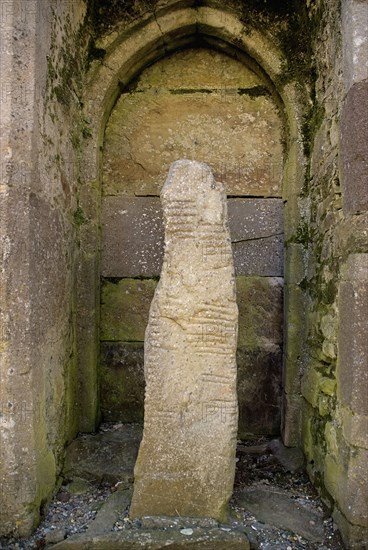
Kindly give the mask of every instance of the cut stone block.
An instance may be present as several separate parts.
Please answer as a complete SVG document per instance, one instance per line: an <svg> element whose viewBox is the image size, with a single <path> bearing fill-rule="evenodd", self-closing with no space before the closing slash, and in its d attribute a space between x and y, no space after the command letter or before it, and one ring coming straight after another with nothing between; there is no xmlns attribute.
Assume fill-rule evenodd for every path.
<svg viewBox="0 0 368 550"><path fill-rule="evenodd" d="M148 321L148 315L151 302L157 285L157 281L151 279L143 280L126 278L116 283L106 280L102 282L101 297L101 340L106 341L123 341L128 342L139 341L144 342L144 335Z"/></svg>
<svg viewBox="0 0 368 550"><path fill-rule="evenodd" d="M344 212L354 214L368 210L367 162L368 152L368 82L364 81L353 85L349 91L343 105L341 125L341 156L342 174L343 206Z"/></svg>
<svg viewBox="0 0 368 550"><path fill-rule="evenodd" d="M165 254L162 272L151 307L145 342L145 367L146 387L144 433L135 469L134 491L130 513L133 518L148 515L211 517L222 521L226 519L228 502L232 492L234 478L238 412L236 384L236 347L238 312L236 302L234 269L232 260L230 236L227 224L226 199L222 184L215 182L211 171L207 165L195 161L184 160L173 163L161 194L165 219Z"/></svg>
<svg viewBox="0 0 368 550"><path fill-rule="evenodd" d="M240 276L236 278L237 294L237 301L239 309L239 324L238 347L245 347L250 350L260 348L268 348L272 349L274 345L282 344L283 340L283 278L250 277Z"/></svg>
<svg viewBox="0 0 368 550"><path fill-rule="evenodd" d="M322 542L324 539L324 532L323 517L322 512L314 511L287 495L271 489L263 487L252 487L237 491L236 496L236 501L257 517L258 520L270 525L296 533L313 542Z"/></svg>
<svg viewBox="0 0 368 550"><path fill-rule="evenodd" d="M245 439L251 435L278 435L280 432L281 410L282 352L278 346L274 346L274 351L259 349L253 351L241 347L237 352L239 419L239 439Z"/></svg>
<svg viewBox="0 0 368 550"><path fill-rule="evenodd" d="M253 275L277 277L283 275L283 203L281 199L229 199L228 203L230 228L236 275Z"/></svg>
<svg viewBox="0 0 368 550"><path fill-rule="evenodd" d="M102 416L104 421L134 422L143 422L144 398L144 392L145 384L143 370L143 343L130 343L102 342L101 347L100 390L100 399Z"/></svg>
<svg viewBox="0 0 368 550"><path fill-rule="evenodd" d="M105 197L102 202L102 235L101 274L105 277L132 277L143 276L150 277L158 275L161 269L163 253L163 236L162 209L158 198L150 197L133 198L129 197Z"/></svg>
<svg viewBox="0 0 368 550"><path fill-rule="evenodd" d="M164 234L161 205L156 197L142 197L136 198L120 196L108 196L102 200L102 243L101 272L104 277L150 277L159 275L162 267ZM228 199L229 224L233 250L236 275L253 275L279 277L283 275L283 204L281 199Z"/></svg>
<svg viewBox="0 0 368 550"><path fill-rule="evenodd" d="M340 285L339 306L339 331L338 335L339 351L336 374L338 395L343 405L349 407L355 414L368 415L368 341L367 337L368 327L368 254L352 254L343 268L343 280Z"/></svg>
<svg viewBox="0 0 368 550"><path fill-rule="evenodd" d="M121 482L121 488L130 486L133 479L133 469L142 435L142 426L135 424L121 425L114 431L89 435L82 435L76 439L67 447L63 475L66 480L72 480L76 478L113 483Z"/></svg>
<svg viewBox="0 0 368 550"><path fill-rule="evenodd" d="M195 48L177 52L162 59L141 73L139 79L128 93L123 93L114 107L106 127L103 167L103 193L107 195L121 194L138 196L159 195L170 164L178 158L195 158L207 162L214 171L215 178L223 183L228 195L281 196L282 165L281 122L276 106L264 81L242 63L219 52L201 48Z"/></svg>
<svg viewBox="0 0 368 550"><path fill-rule="evenodd" d="M208 550L250 550L249 543L245 535L238 531L226 531L220 528L207 529L197 528L193 528L191 534L186 534L174 529L163 531L158 529L154 530L127 530L119 532L97 535L93 535L83 534L74 536L53 546L54 550L86 550L88 549L99 550Z"/></svg>
<svg viewBox="0 0 368 550"><path fill-rule="evenodd" d="M353 84L363 81L368 79L368 66L367 59L368 37L368 5L365 1L355 0L344 0L341 5L342 11L342 26L343 54L344 66L343 75L345 87L345 91L349 90Z"/></svg>
<svg viewBox="0 0 368 550"><path fill-rule="evenodd" d="M282 353L278 346L274 346L273 350L260 348L252 350L241 348L237 350L237 367L239 416L238 437L243 439L249 436L270 435L278 435L280 431L281 401ZM145 387L144 374L143 343L103 342L101 348L100 389L101 397L101 412L105 421L126 422L143 422L144 404L144 391Z"/></svg>

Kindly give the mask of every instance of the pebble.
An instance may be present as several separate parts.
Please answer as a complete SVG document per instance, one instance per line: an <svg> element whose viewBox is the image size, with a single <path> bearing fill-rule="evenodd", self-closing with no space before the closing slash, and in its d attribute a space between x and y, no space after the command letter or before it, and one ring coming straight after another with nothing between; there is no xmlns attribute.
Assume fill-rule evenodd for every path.
<svg viewBox="0 0 368 550"><path fill-rule="evenodd" d="M180 533L184 535L189 536L193 534L193 529L189 528L185 528L180 530Z"/></svg>
<svg viewBox="0 0 368 550"><path fill-rule="evenodd" d="M56 543L57 543L65 539L66 535L66 530L64 529L56 529L49 532L45 535L45 542L49 544Z"/></svg>

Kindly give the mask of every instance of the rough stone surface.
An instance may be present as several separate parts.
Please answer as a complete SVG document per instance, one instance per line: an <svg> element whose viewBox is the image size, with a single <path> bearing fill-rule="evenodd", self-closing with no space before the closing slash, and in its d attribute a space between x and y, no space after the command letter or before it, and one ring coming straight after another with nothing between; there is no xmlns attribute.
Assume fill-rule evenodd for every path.
<svg viewBox="0 0 368 550"><path fill-rule="evenodd" d="M101 332L100 337L102 341L123 341L128 342L139 341L143 342L148 319L149 308L157 285L157 281L150 279L145 280L133 279L127 278L117 282L113 282L106 280L102 282L101 297Z"/></svg>
<svg viewBox="0 0 368 550"><path fill-rule="evenodd" d="M265 487L250 487L237 492L235 495L236 501L254 514L258 520L280 528L286 529L299 534L308 540L315 542L320 542L324 540L323 517L321 513L314 512L305 506L297 502L289 496Z"/></svg>
<svg viewBox="0 0 368 550"><path fill-rule="evenodd" d="M283 276L283 202L279 199L228 199L229 223L233 248L236 275Z"/></svg>
<svg viewBox="0 0 368 550"><path fill-rule="evenodd" d="M101 263L101 274L105 277L121 277L154 276L159 274L161 269L163 253L163 236L162 211L158 198L150 197L133 198L129 197L104 197L102 204L102 240Z"/></svg>
<svg viewBox="0 0 368 550"><path fill-rule="evenodd" d="M336 508L333 514L333 518L336 523L339 527L342 535L343 540L346 546L350 550L360 550L364 549L368 547L368 540L367 529L358 525L351 524L339 510Z"/></svg>
<svg viewBox="0 0 368 550"><path fill-rule="evenodd" d="M281 439L273 439L269 444L269 448L282 466L288 471L292 472L301 471L304 469L305 463L305 458L302 451L298 448L295 447L293 448L286 447L283 443Z"/></svg>
<svg viewBox="0 0 368 550"><path fill-rule="evenodd" d="M237 353L238 378L239 428L239 437L244 440L251 435L276 435L280 434L281 408L282 352L276 345L273 350L258 349L254 350L249 350L245 348L238 348Z"/></svg>
<svg viewBox="0 0 368 550"><path fill-rule="evenodd" d="M368 523L368 513L367 496L365 488L368 471L368 450L359 448L353 449L349 447L343 439L340 430L331 425L327 424L325 430L327 446L327 453L324 460L324 467L325 485L328 491L338 503L338 509L343 513L345 517L351 524L366 528Z"/></svg>
<svg viewBox="0 0 368 550"><path fill-rule="evenodd" d="M33 0L24 4L11 0L1 3L0 14L1 39L0 56L1 74L0 111L1 129L0 158L0 413L0 535L26 536L39 522L41 504L52 494L62 461L65 442L78 432L78 411L76 407L75 312L75 280L78 251L72 222L76 201L76 154L71 144L70 133L80 113L80 103L76 102L61 106L54 98L56 79L49 75L56 63L62 72L65 68L65 49L73 58L73 75L80 70L80 58L84 55L83 42L73 40L84 22L85 10L83 0L51 6ZM73 77L71 86L75 97L81 92ZM55 162L56 157L64 159L65 163Z"/></svg>
<svg viewBox="0 0 368 550"><path fill-rule="evenodd" d="M164 232L161 206L156 197L144 197L134 198L122 196L111 196L103 198L102 219L102 247L101 270L103 277L125 277L158 276L161 270L163 255L163 238ZM229 224L234 256L236 275L283 276L283 204L281 199L228 199Z"/></svg>
<svg viewBox="0 0 368 550"><path fill-rule="evenodd" d="M99 511L94 519L88 526L87 531L87 535L101 535L102 533L112 531L113 527L119 516L130 504L132 491L131 488L125 489L118 489L117 491L112 493Z"/></svg>
<svg viewBox="0 0 368 550"><path fill-rule="evenodd" d="M144 401L144 391L145 385L143 367L144 360L143 355L143 343L101 342L100 388L101 410L104 421L139 422L143 421Z"/></svg>
<svg viewBox="0 0 368 550"><path fill-rule="evenodd" d="M368 7L367 2L359 0L342 0L342 28L343 48L344 70L344 78L345 90L348 91L354 83L368 80L368 61L367 57L368 41Z"/></svg>
<svg viewBox="0 0 368 550"><path fill-rule="evenodd" d="M132 517L147 515L175 515L212 517L219 520L226 518L227 503L232 493L235 470L235 457L238 415L236 389L236 347L238 312L236 304L234 272L229 231L227 225L226 198L222 185L216 182L208 166L202 163L184 160L173 164L161 194L165 219L165 258L160 280L151 307L145 342L145 369L146 385L144 433L135 469L134 491L130 513Z"/></svg>
<svg viewBox="0 0 368 550"><path fill-rule="evenodd" d="M77 478L105 481L112 483L121 482L127 486L132 482L134 465L139 445L142 435L142 429L141 425L127 424L123 426L119 426L119 430L103 433L82 436L75 440L67 447L64 468L64 475L65 479L70 480Z"/></svg>
<svg viewBox="0 0 368 550"><path fill-rule="evenodd" d="M368 185L367 180L368 160L368 82L364 81L356 84L350 89L344 102L342 112L342 117L340 130L341 134L341 157L343 200L344 212L354 214L366 211L368 210Z"/></svg>
<svg viewBox="0 0 368 550"><path fill-rule="evenodd" d="M238 437L245 438L249 436L279 434L280 430L281 404L280 395L281 389L282 351L277 345L270 349L260 348L255 349L237 348L237 381L239 412ZM144 397L145 380L144 373L143 343L103 342L101 348L102 361L100 371L101 410L104 420L108 421L129 422L139 422L143 420Z"/></svg>
<svg viewBox="0 0 368 550"><path fill-rule="evenodd" d="M246 537L243 533L232 531L225 531L220 528L215 528L207 530L199 528L193 528L193 533L189 535L173 529L166 531L155 530L147 531L143 530L133 531L128 531L103 535L81 535L70 538L54 546L54 550L87 550L91 549L100 550L179 550L183 549L200 550L241 550L249 550L250 546Z"/></svg>
<svg viewBox="0 0 368 550"><path fill-rule="evenodd" d="M355 413L349 408L342 407L341 412L342 422L342 426L343 434L345 439L350 445L368 449L368 441L367 437L368 429L368 415L360 415Z"/></svg>
<svg viewBox="0 0 368 550"><path fill-rule="evenodd" d="M249 277L241 276L236 278L237 292L237 300L239 311L239 322L238 347L245 347L250 350L257 348L271 349L276 345L281 345L283 341L283 278Z"/></svg>
<svg viewBox="0 0 368 550"><path fill-rule="evenodd" d="M272 350L262 349L250 350L246 348L238 348L237 353L239 417L238 436L242 438L249 436L278 434L280 430L280 396L282 361L282 351L276 347ZM145 385L143 367L143 344L135 343L112 343L104 342L101 349L102 363L100 370L101 396L101 409L104 420L108 421L131 422L143 421L144 390Z"/></svg>
<svg viewBox="0 0 368 550"><path fill-rule="evenodd" d="M282 199L270 198L259 198L255 199L245 198L228 198L228 212L231 237L233 243L247 241L283 236L283 212L284 208Z"/></svg>
<svg viewBox="0 0 368 550"><path fill-rule="evenodd" d="M179 158L198 159L208 163L213 170L216 180L223 182L228 195L280 196L282 167L281 126L278 112L266 83L247 66L219 52L201 48L195 48L177 52L162 59L141 73L136 82L120 97L111 114L106 130L104 149L103 182L103 193L110 195L120 194L135 195L158 195L171 163ZM239 138L246 133L247 139Z"/></svg>
<svg viewBox="0 0 368 550"><path fill-rule="evenodd" d="M337 370L338 394L343 405L350 407L358 415L368 415L368 341L367 337L368 329L368 254L354 254L349 258L345 268L344 279L341 284L339 303L339 331L338 335L339 349L339 356L337 364Z"/></svg>

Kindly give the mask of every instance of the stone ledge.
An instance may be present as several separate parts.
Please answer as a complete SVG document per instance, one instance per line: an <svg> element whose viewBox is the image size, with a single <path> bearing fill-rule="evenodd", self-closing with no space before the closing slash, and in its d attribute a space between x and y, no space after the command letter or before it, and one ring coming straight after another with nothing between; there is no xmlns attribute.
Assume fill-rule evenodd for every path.
<svg viewBox="0 0 368 550"><path fill-rule="evenodd" d="M159 550L163 549L168 550L178 550L182 549L201 550L243 550L250 550L250 545L245 535L239 531L225 530L221 528L204 529L202 528L194 527L187 532L193 531L192 534L183 534L180 530L170 529L164 531L156 529L148 530L130 530L100 535L92 536L85 534L79 535L72 537L53 546L53 550Z"/></svg>

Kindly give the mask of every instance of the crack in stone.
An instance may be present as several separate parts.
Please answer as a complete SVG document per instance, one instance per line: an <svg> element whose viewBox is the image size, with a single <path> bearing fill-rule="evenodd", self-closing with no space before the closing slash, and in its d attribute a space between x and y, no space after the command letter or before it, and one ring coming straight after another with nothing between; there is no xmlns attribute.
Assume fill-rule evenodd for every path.
<svg viewBox="0 0 368 550"><path fill-rule="evenodd" d="M239 243L251 241L255 241L265 239L274 237L278 236L282 236L285 234L282 232L280 233L278 233L266 235L265 236L249 238L236 240L232 240L232 243Z"/></svg>

